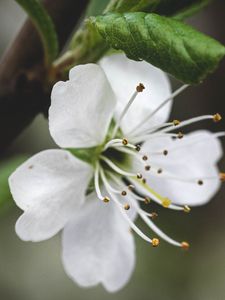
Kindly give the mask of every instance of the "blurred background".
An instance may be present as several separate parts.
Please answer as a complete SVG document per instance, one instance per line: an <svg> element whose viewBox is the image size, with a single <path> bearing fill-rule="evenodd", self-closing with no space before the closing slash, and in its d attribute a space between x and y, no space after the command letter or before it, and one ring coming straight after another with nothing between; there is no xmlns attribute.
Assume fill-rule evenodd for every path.
<svg viewBox="0 0 225 300"><path fill-rule="evenodd" d="M159 248L155 249L136 237L137 253L137 266L130 282L123 290L115 294L109 294L101 287L82 289L77 286L65 275L60 258L61 252L60 235L48 241L34 244L20 241L14 230L14 225L21 211L15 207L9 195L7 203L0 203L0 300L59 300L64 299L68 300L111 299L138 299L181 300L225 300L225 186L220 191L212 201L205 206L193 209L190 214L185 214L163 210L158 210L160 215L156 223L169 234L178 240L188 240L192 244L188 253L162 242ZM184 119L202 114L221 113L225 118L225 61L223 61L218 70L201 85L189 89L175 101L171 118ZM1 158L0 163L0 189L5 187L1 180L1 170L9 172L15 162L8 166L7 161L15 155L21 155L17 160L47 148L55 147L49 135L47 119L40 115L34 121L12 145L7 152L7 157ZM217 0L210 6L196 16L187 21L191 24L225 44L225 2ZM25 15L13 0L0 0L0 56L9 45L25 20ZM210 122L203 123L191 129L202 128L207 128L213 131L225 130L225 120L216 125ZM225 160L220 162L220 168L225 172ZM174 87L179 84L173 81Z"/></svg>

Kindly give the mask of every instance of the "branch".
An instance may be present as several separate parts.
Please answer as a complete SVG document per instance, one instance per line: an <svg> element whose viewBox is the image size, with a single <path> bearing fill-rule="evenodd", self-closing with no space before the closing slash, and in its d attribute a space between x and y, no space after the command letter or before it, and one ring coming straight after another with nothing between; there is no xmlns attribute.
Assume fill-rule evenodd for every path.
<svg viewBox="0 0 225 300"><path fill-rule="evenodd" d="M24 25L9 49L6 52L0 62L0 153L2 153L6 148L21 132L33 119L38 113L47 111L50 103L50 89L46 87L46 71L44 67L44 55L42 45L38 33L29 19ZM60 49L62 49L73 31L83 12L89 0L76 1L72 0L44 0L43 2L48 12L51 16L55 25L59 40Z"/></svg>

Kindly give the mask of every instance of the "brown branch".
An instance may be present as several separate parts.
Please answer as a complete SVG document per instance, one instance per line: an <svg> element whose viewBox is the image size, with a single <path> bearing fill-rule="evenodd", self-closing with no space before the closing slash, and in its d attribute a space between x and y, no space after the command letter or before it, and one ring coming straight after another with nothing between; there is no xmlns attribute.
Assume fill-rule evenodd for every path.
<svg viewBox="0 0 225 300"><path fill-rule="evenodd" d="M44 80L45 76L45 70L43 62L43 51L40 39L32 23L28 19L25 23L15 40L4 55L0 63L0 154L33 119L39 113L45 111L49 105L49 91L46 89ZM55 24L59 39L60 49L64 47L68 39L86 7L88 0L82 0L78 1L70 0L44 0L43 2L47 10L51 16Z"/></svg>

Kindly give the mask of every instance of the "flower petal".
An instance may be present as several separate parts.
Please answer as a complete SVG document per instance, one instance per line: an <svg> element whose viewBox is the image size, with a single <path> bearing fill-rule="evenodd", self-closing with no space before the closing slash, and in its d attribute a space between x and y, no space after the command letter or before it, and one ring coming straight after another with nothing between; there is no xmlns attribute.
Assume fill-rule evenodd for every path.
<svg viewBox="0 0 225 300"><path fill-rule="evenodd" d="M192 206L204 204L210 200L218 190L220 186L219 172L216 164L222 156L222 148L219 139L215 137L212 133L205 131L199 131L186 135L183 139L174 141L169 137L161 137L150 140L143 144L142 151L150 155L149 163L152 169L148 172L143 171L144 176L146 177L149 184L155 191L161 195L170 199L173 203L183 205L190 205ZM166 156L162 155L164 149L168 150L168 155ZM160 174L156 173L158 169L162 169L164 171ZM135 168L140 168L140 163L138 166L136 161ZM199 184L197 183L202 180L204 184ZM152 153L159 153L155 155Z"/></svg>
<svg viewBox="0 0 225 300"><path fill-rule="evenodd" d="M107 132L113 113L116 102L114 94L103 70L98 65L92 64L75 66L70 72L69 81L56 83L53 88L51 98L52 99L51 106L49 110L49 122L50 132L53 138L58 145L63 148L70 148L91 147L101 144Z"/></svg>
<svg viewBox="0 0 225 300"><path fill-rule="evenodd" d="M171 95L171 90L169 81L167 76L165 73L146 62L137 62L129 59L123 54L117 54L104 57L99 63L101 65L105 72L113 89L118 101L115 114L115 117L118 118L127 103L136 89L136 87L139 83L143 83L146 89L136 97L139 97L134 102L125 116L121 126L124 133L131 131L136 126L152 111L156 109L167 97ZM145 129L157 124L165 122L169 117L172 101L162 109L145 125L141 129Z"/></svg>
<svg viewBox="0 0 225 300"><path fill-rule="evenodd" d="M9 180L10 190L17 205L26 212L18 219L16 226L17 233L22 240L38 241L50 238L63 228L66 223L74 212L81 204L84 200L85 193L92 174L91 166L79 160L68 152L63 150L46 150L32 157L23 164L10 176Z"/></svg>
<svg viewBox="0 0 225 300"><path fill-rule="evenodd" d="M80 285L85 287L92 286L102 283L109 292L114 292L120 289L126 284L130 277L134 267L135 261L135 253L133 237L130 232L129 227L121 215L114 203L105 204L97 200L93 193L88 198L84 207L65 228L63 232L63 263L67 273L72 279Z"/></svg>

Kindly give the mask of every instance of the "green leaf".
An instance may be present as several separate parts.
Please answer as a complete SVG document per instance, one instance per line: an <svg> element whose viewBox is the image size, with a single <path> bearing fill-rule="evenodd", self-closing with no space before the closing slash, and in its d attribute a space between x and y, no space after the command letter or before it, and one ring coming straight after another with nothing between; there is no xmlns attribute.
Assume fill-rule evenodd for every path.
<svg viewBox="0 0 225 300"><path fill-rule="evenodd" d="M2 214L6 209L10 207L13 203L8 183L8 178L14 170L28 158L28 156L22 155L18 156L16 156L6 160L0 162L0 214Z"/></svg>
<svg viewBox="0 0 225 300"><path fill-rule="evenodd" d="M123 50L130 59L137 60L144 60L169 73L186 83L195 84L200 82L210 73L215 70L219 62L225 54L225 49L220 43L185 24L172 18L163 17L155 14L149 14L141 13L126 13L124 14L114 13L96 17L91 19L101 35L112 48Z"/></svg>
<svg viewBox="0 0 225 300"><path fill-rule="evenodd" d="M15 0L27 13L33 22L37 29L41 37L45 53L45 58L47 66L48 65L57 57L58 53L58 40L54 25L52 20L42 5L38 0Z"/></svg>

